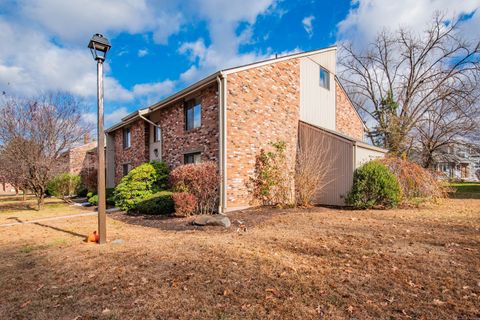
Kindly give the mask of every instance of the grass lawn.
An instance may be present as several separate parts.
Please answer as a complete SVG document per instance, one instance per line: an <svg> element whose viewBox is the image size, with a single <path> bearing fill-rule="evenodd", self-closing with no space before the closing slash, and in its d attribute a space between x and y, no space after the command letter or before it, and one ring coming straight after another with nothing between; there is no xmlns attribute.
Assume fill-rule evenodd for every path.
<svg viewBox="0 0 480 320"><path fill-rule="evenodd" d="M455 191L456 192L452 193L452 197L459 198L469 198L480 199L480 182L460 182L458 183L451 183L449 184L451 188L455 190Z"/></svg>
<svg viewBox="0 0 480 320"><path fill-rule="evenodd" d="M30 196L27 197L27 201L23 201L22 196L17 196L13 197L0 197L0 224L12 223L22 221L27 221L58 216L69 215L85 212L86 210L90 211L93 209L88 209L77 206L72 206L64 202L63 200L55 198L49 198L45 199L45 206L39 211L37 211L37 203L34 197Z"/></svg>
<svg viewBox="0 0 480 320"><path fill-rule="evenodd" d="M96 229L96 217L82 217L51 221L38 225L22 225L0 229L0 319L303 319L459 319L472 319L480 317L480 199L450 199L440 205L419 209L353 211L323 208L278 210L266 209L250 210L249 214L264 218L238 229L235 219L230 229L182 230L168 230L129 224L111 216L108 221L109 240L122 238L125 243L101 245L83 243L83 235Z"/></svg>

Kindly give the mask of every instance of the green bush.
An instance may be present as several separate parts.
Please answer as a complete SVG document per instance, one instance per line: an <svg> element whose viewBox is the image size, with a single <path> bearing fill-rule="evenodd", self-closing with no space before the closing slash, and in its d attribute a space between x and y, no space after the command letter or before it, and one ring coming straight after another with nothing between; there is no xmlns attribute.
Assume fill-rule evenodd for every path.
<svg viewBox="0 0 480 320"><path fill-rule="evenodd" d="M47 188L49 194L58 197L65 197L74 195L77 189L80 184L80 177L69 173L63 173L57 176L56 176L48 183Z"/></svg>
<svg viewBox="0 0 480 320"><path fill-rule="evenodd" d="M168 191L160 191L148 197L137 203L132 211L143 214L158 215L168 215L174 213L174 202L172 198L172 192Z"/></svg>
<svg viewBox="0 0 480 320"><path fill-rule="evenodd" d="M106 188L106 204L109 205L115 205L115 203L114 188ZM91 192L88 192L87 195L87 200L90 204L94 205L98 205L98 195Z"/></svg>
<svg viewBox="0 0 480 320"><path fill-rule="evenodd" d="M401 199L401 190L397 179L393 173L383 164L378 161L370 161L355 170L352 189L348 195L346 200L347 204L359 209L364 209L371 208L375 206L389 207L393 207L397 206Z"/></svg>
<svg viewBox="0 0 480 320"><path fill-rule="evenodd" d="M160 187L164 184L165 176L164 178L166 168L161 162L156 162L152 163L145 163L133 169L125 176L122 179L115 189L115 205L123 210L130 211L140 202L151 196L152 194L161 190Z"/></svg>
<svg viewBox="0 0 480 320"><path fill-rule="evenodd" d="M92 196L88 198L88 202L92 205L96 205L94 206L98 205L98 196L99 195L96 194L92 195Z"/></svg>
<svg viewBox="0 0 480 320"><path fill-rule="evenodd" d="M82 184L79 184L79 186L77 186L76 193L77 196L80 197L86 197L88 193L88 189Z"/></svg>
<svg viewBox="0 0 480 320"><path fill-rule="evenodd" d="M154 188L159 191L168 189L169 179L169 173L170 171L168 165L163 161L156 161L154 160L149 163L154 167L156 174L156 178L155 176L156 181L154 184Z"/></svg>

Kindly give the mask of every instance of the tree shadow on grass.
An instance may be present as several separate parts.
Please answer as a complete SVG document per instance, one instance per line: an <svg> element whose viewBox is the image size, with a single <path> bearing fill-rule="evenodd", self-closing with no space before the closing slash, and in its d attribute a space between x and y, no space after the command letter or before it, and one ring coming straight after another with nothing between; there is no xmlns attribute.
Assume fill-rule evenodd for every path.
<svg viewBox="0 0 480 320"><path fill-rule="evenodd" d="M49 228L53 230L65 233L78 237L85 239L86 237L86 235L81 234L71 231L56 227L42 223L38 222L33 222L35 223L29 223L31 224L46 228ZM27 222L29 221L23 221L17 217L11 217L7 219L11 219L14 220L20 223Z"/></svg>
<svg viewBox="0 0 480 320"><path fill-rule="evenodd" d="M34 211L36 210L35 206L32 206L31 203L23 202L18 202L14 203L0 204L0 212L3 211L21 211L23 210Z"/></svg>

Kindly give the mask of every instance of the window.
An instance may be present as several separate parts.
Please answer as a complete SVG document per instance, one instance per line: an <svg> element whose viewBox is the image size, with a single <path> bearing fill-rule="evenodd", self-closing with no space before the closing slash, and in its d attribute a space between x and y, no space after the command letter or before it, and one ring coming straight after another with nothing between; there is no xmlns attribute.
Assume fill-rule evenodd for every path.
<svg viewBox="0 0 480 320"><path fill-rule="evenodd" d="M123 148L125 149L130 147L131 145L131 132L130 128L124 128L123 131Z"/></svg>
<svg viewBox="0 0 480 320"><path fill-rule="evenodd" d="M190 130L197 128L201 126L201 103L200 99L193 99L189 101L187 101L185 111L185 122L186 126L185 127L187 131Z"/></svg>
<svg viewBox="0 0 480 320"><path fill-rule="evenodd" d="M158 126L158 122L157 125L153 127L154 133L154 142L160 142L161 136L161 129L159 125Z"/></svg>
<svg viewBox="0 0 480 320"><path fill-rule="evenodd" d="M321 67L320 68L320 86L328 90L330 89L330 76L329 72L325 69Z"/></svg>
<svg viewBox="0 0 480 320"><path fill-rule="evenodd" d="M129 173L130 169L130 164L123 164L122 167L122 172L123 176L125 176Z"/></svg>
<svg viewBox="0 0 480 320"><path fill-rule="evenodd" d="M184 155L184 164L189 164L200 163L201 161L201 154L200 152L196 152L194 153L189 153Z"/></svg>

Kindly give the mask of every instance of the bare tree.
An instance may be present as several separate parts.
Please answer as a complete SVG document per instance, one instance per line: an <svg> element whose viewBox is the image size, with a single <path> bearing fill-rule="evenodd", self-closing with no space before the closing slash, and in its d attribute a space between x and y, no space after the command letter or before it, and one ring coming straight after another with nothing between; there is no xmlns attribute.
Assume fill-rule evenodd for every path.
<svg viewBox="0 0 480 320"><path fill-rule="evenodd" d="M26 176L26 170L22 167L22 163L18 162L18 161L15 157L11 158L16 153L12 152L14 148L17 148L16 141L12 141L6 145L0 146L0 176L2 181L9 183L14 187L17 195L20 189L23 194L23 200L27 199L26 198L26 193L28 189L27 181Z"/></svg>
<svg viewBox="0 0 480 320"><path fill-rule="evenodd" d="M447 145L458 141L464 140L477 133L480 128L480 107L478 104L478 95L469 95L465 97L454 97L454 99L446 99L439 101L438 105L428 111L415 127L413 133L416 151L420 157L421 165L426 168L430 168L434 163L434 155L442 151Z"/></svg>
<svg viewBox="0 0 480 320"><path fill-rule="evenodd" d="M24 174L27 188L37 197L38 209L43 205L45 193L49 180L56 174L62 171L62 153L81 140L84 134L88 132L90 128L82 121L83 104L71 95L63 93L55 93L32 99L10 98L0 109L0 141L2 145L2 156L10 161L11 165L17 165Z"/></svg>
<svg viewBox="0 0 480 320"><path fill-rule="evenodd" d="M398 154L407 152L412 144L411 133L431 112L440 113L444 101L462 101L461 97L468 96L477 84L478 74L480 70L480 42L470 43L459 37L459 21L450 21L440 14L436 14L429 28L420 34L411 30L401 29L393 33L385 31L379 34L375 41L364 50L358 50L350 44L343 47L344 56L340 59L342 80L353 99L356 108L367 117L366 121L371 128L368 133L374 144L387 148L393 153ZM456 107L462 108L463 104Z"/></svg>
<svg viewBox="0 0 480 320"><path fill-rule="evenodd" d="M331 183L335 180L334 169L334 164L338 157L338 153L333 150L332 143L322 135L311 135L299 132L300 138L297 146L296 163L294 178L295 184L295 195L297 205L306 207L311 206L316 195L327 187Z"/></svg>

